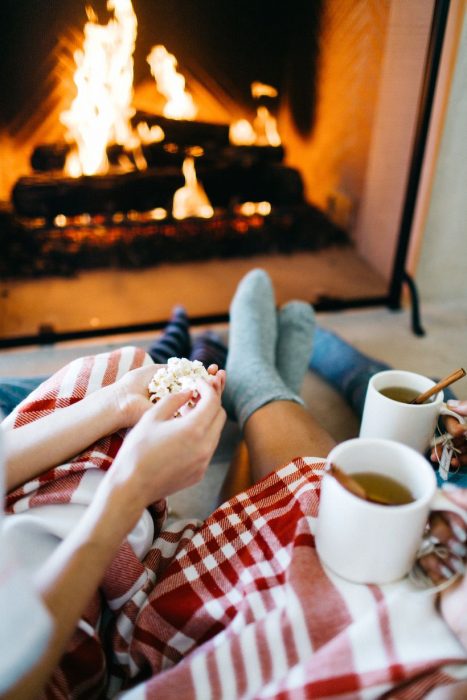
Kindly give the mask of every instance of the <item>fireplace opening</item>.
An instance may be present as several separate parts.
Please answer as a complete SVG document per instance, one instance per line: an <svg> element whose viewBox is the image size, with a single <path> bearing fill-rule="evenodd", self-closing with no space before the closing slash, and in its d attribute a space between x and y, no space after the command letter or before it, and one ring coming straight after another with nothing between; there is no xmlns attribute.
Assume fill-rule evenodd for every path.
<svg viewBox="0 0 467 700"><path fill-rule="evenodd" d="M148 0L97 0L88 8L79 0L69 0L52 9L46 0L27 7L8 2L3 6L2 43L7 49L1 78L3 95L0 118L0 233L3 254L0 263L2 313L0 344L11 344L162 325L174 302L192 303L191 316L202 321L226 316L230 296L239 278L250 266L264 265L283 287L283 297L300 296L325 309L383 302L393 281L369 264L355 237L371 155L372 137L385 61L384 46L393 23L393 3L340 3L336 0L294 1L283 9L262 0L218 3L152 2ZM151 297L163 299L155 308ZM430 11L424 21L430 27Z"/></svg>

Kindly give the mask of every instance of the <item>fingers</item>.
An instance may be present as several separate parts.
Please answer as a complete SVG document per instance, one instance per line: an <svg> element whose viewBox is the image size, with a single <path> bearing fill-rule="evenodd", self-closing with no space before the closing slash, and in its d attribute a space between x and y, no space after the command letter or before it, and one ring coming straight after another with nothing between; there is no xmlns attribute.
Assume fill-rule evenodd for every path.
<svg viewBox="0 0 467 700"><path fill-rule="evenodd" d="M458 413L463 416L467 416L467 401L460 401L456 402L456 400L449 400L447 403L448 407L455 412Z"/></svg>
<svg viewBox="0 0 467 700"><path fill-rule="evenodd" d="M221 395L224 389L226 380L226 374L224 370L218 370L214 376L210 377L209 382L214 389L216 390L219 395Z"/></svg>
<svg viewBox="0 0 467 700"><path fill-rule="evenodd" d="M447 544L452 537L453 533L449 521L446 517L447 513L446 511L434 511L430 517L430 529L432 536L436 538L440 543Z"/></svg>
<svg viewBox="0 0 467 700"><path fill-rule="evenodd" d="M200 379L195 383L195 388L199 395L195 409L189 412L186 417L198 422L204 422L208 423L212 421L220 406L220 394L216 387L216 377L212 382Z"/></svg>
<svg viewBox="0 0 467 700"><path fill-rule="evenodd" d="M458 513L453 510L444 510L440 511L436 510L430 514L429 525L431 535L440 543L448 546L454 551L456 555L463 556L467 553L465 545L467 538L467 524L464 518Z"/></svg>
<svg viewBox="0 0 467 700"><path fill-rule="evenodd" d="M456 558L443 558L434 553L430 553L420 558L419 563L432 582L437 585L449 579L456 573L462 573L463 569L462 562Z"/></svg>
<svg viewBox="0 0 467 700"><path fill-rule="evenodd" d="M185 390L165 396L156 403L152 412L154 418L162 421L170 419L183 407L192 396L193 392L190 390Z"/></svg>
<svg viewBox="0 0 467 700"><path fill-rule="evenodd" d="M213 379L211 381L212 385L218 387L221 393L224 389L226 380L226 375L225 370L219 369L217 364L211 364L207 369L208 373ZM214 383L214 380L217 380L217 383Z"/></svg>
<svg viewBox="0 0 467 700"><path fill-rule="evenodd" d="M461 514L451 510L439 510L431 512L429 520L429 531L424 538L425 546L421 549L426 553L418 559L418 563L433 583L439 584L450 579L455 575L465 573L465 560L467 553L466 541L467 537L467 524ZM467 504L467 495L462 488L444 492L449 499L451 493L462 502Z"/></svg>
<svg viewBox="0 0 467 700"><path fill-rule="evenodd" d="M452 436L457 437L464 437L467 431L467 426L461 423L455 418L451 416L445 416L444 422L446 429Z"/></svg>

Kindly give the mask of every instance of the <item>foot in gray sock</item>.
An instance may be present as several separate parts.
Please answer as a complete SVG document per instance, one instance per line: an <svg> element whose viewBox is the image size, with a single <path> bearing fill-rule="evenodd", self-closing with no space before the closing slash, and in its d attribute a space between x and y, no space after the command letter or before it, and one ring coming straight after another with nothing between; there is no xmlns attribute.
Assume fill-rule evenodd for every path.
<svg viewBox="0 0 467 700"><path fill-rule="evenodd" d="M288 400L303 403L296 393L286 386L276 370L275 363L277 331L277 323L274 294L271 281L266 272L258 268L248 273L241 281L233 298L230 309L229 347L226 366L227 382L223 397L223 403L230 417L236 417L241 429L253 412L264 405L276 400Z"/></svg>
<svg viewBox="0 0 467 700"><path fill-rule="evenodd" d="M299 394L308 365L309 358L311 353L315 322L314 310L310 304L302 301L290 301L279 310L277 319L278 327L278 334L276 346L276 367L285 384L293 391Z"/></svg>

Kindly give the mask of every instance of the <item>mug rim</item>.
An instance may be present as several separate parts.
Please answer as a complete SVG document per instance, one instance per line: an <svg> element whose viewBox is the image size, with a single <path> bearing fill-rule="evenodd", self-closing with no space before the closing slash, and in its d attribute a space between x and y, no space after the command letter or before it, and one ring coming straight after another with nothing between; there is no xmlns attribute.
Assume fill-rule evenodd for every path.
<svg viewBox="0 0 467 700"><path fill-rule="evenodd" d="M397 401L381 393L381 389L388 388L388 385L384 385L380 387L374 385L380 380L378 379L390 376L401 376L404 378L415 377L425 380L428 384L427 389L420 390L420 393L434 386L436 382L422 374L406 370L389 369L378 372L371 377L368 384L374 389L381 398L393 404L398 404L402 407L415 407L418 409L428 409L443 403L444 399L444 392L441 390L436 393L428 403L418 404L412 404ZM415 387L406 387L411 388L418 391Z"/></svg>
<svg viewBox="0 0 467 700"><path fill-rule="evenodd" d="M326 459L326 464L323 477L331 477L326 467L335 460L329 458L335 452L339 453L341 447L352 447L356 444L379 447L402 451L409 451L420 465L419 469L424 469L428 480L431 484L427 483L425 491L421 496L406 504L383 505L360 498L347 489L334 478L336 486L353 500L358 501L361 507L372 510L383 507L385 512L391 512L397 509L397 512L412 510L417 508L423 507L433 499L436 493L437 487L436 477L432 468L423 455L410 446L394 440L383 438L361 438L357 437L342 442L336 445L329 453ZM345 473L352 474L352 472L346 471L346 468L338 465Z"/></svg>

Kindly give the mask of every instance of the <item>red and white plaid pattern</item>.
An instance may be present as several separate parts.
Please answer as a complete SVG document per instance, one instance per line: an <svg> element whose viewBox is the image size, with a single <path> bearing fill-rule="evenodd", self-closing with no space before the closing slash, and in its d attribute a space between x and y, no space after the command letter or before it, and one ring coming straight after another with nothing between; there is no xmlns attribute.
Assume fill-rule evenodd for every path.
<svg viewBox="0 0 467 700"><path fill-rule="evenodd" d="M435 611L433 597L414 592L406 581L384 587L352 585L323 570L314 548L314 532L323 462L312 458L299 458L227 502L203 523L182 520L158 530L152 546L141 563L125 542L106 574L101 592L92 602L45 694L48 698L97 698L122 692L129 699L147 698L215 700L222 698L340 698L344 699L393 698L422 699L431 688L467 676L467 655ZM75 362L53 378L22 405L14 420L16 426L78 399L119 376L121 370L142 364L144 358L138 350L127 348L120 352ZM73 486L88 467L108 469L123 437L113 436L94 445L83 456L16 491L10 498L10 512L43 503L62 503L73 498ZM102 596L113 617L101 636ZM102 372L103 357L109 369ZM93 373L96 361L101 369Z"/></svg>

